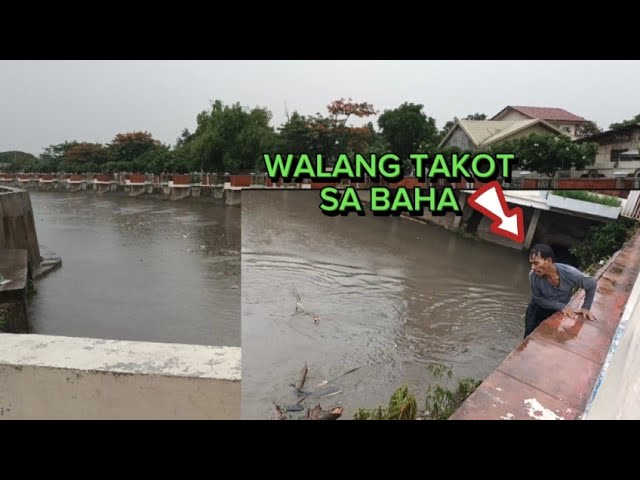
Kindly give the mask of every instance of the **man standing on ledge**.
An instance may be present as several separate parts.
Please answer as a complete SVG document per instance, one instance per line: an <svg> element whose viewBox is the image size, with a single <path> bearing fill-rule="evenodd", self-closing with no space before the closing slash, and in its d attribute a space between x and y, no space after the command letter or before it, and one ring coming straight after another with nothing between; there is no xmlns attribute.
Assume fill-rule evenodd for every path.
<svg viewBox="0 0 640 480"><path fill-rule="evenodd" d="M539 244L531 248L529 258L531 269L529 276L532 294L531 300L527 308L525 319L525 339L543 321L558 311L571 318L576 318L576 314L581 314L588 320L596 319L590 311L596 291L597 283L595 279L582 273L577 269L569 265L554 262L554 253L549 245ZM586 293L582 308L573 311L568 305L575 288L583 288Z"/></svg>

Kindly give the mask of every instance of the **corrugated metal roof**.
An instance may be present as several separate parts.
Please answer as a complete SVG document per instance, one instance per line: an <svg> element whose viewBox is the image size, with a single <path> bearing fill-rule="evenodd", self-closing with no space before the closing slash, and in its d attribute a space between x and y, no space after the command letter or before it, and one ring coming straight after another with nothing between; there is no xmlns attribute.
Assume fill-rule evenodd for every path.
<svg viewBox="0 0 640 480"><path fill-rule="evenodd" d="M537 122L537 120L503 121L471 120L459 120L459 125L467 134L475 145L478 146L494 141L507 135Z"/></svg>
<svg viewBox="0 0 640 480"><path fill-rule="evenodd" d="M506 121L492 121L460 120L458 123L472 140L476 147L485 146L489 145L507 137L521 130L531 127L537 123L560 135L562 132L540 119L532 119L530 120Z"/></svg>
<svg viewBox="0 0 640 480"><path fill-rule="evenodd" d="M503 138L505 138L521 130L532 126L539 123L544 126L549 127L549 125L537 119L530 120L516 121L511 125L494 135L484 140L483 144L486 145L493 143Z"/></svg>
<svg viewBox="0 0 640 480"><path fill-rule="evenodd" d="M576 142L584 142L597 141L602 139L606 139L609 137L614 136L621 133L635 130L640 127L640 122L638 123L634 123L617 129L609 130L596 134L585 137L579 138Z"/></svg>
<svg viewBox="0 0 640 480"><path fill-rule="evenodd" d="M532 119L528 120L506 121L484 120L459 120L449 131L442 140L439 145L440 148L445 144L457 128L461 128L477 148L491 144L507 137L521 130L531 127L536 124L538 124L546 128L551 132L561 135L566 135L560 130L541 119Z"/></svg>

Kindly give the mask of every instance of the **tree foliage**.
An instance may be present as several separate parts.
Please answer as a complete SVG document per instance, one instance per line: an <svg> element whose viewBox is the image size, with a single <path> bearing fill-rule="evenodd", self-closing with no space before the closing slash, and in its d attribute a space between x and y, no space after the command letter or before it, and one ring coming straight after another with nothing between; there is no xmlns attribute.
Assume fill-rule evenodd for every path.
<svg viewBox="0 0 640 480"><path fill-rule="evenodd" d="M622 128L639 123L640 123L640 114L636 114L633 118L612 124L608 127L613 130Z"/></svg>
<svg viewBox="0 0 640 480"><path fill-rule="evenodd" d="M587 237L569 250L579 260L579 268L591 272L595 270L595 266L599 262L607 259L622 247L627 240L631 238L638 228L637 222L627 218L620 218L618 221L610 223L597 225L590 227Z"/></svg>
<svg viewBox="0 0 640 480"><path fill-rule="evenodd" d="M65 150L60 159L60 160L69 164L83 164L92 163L96 165L104 164L110 160L110 152L102 144L88 143L78 143Z"/></svg>
<svg viewBox="0 0 640 480"><path fill-rule="evenodd" d="M224 105L219 99L211 104L211 110L201 112L197 117L197 128L193 135L183 132L184 140L176 150L176 157L187 162L193 170L217 171L225 171L232 172L252 170L261 155L273 142L274 131L270 124L272 113L265 108L254 108L250 110L237 103L230 106Z"/></svg>
<svg viewBox="0 0 640 480"><path fill-rule="evenodd" d="M442 129L438 134L437 141L438 145L443 140L446 135L455 125L458 121L458 117L454 117L453 120L450 120L446 122Z"/></svg>
<svg viewBox="0 0 640 480"><path fill-rule="evenodd" d="M557 136L549 135L531 134L531 135L503 142L493 147L493 153L502 153L507 152L515 154L519 166L526 169L553 177L558 170L567 170L571 168L582 171L586 166L594 164L598 145L594 143L575 143L568 137L564 135Z"/></svg>
<svg viewBox="0 0 640 480"><path fill-rule="evenodd" d="M2 157L11 169L29 172L106 173L126 171L156 173L200 171L237 173L253 171L262 164L265 152L322 154L328 166L342 153L380 154L391 151L407 159L410 153L430 148L437 143L437 131L434 119L424 114L422 105L404 103L395 109L385 111L378 120L379 129L375 128L373 122L357 122L378 113L370 103L341 98L328 103L325 114L305 115L295 112L277 130L271 125L272 115L268 109L260 107L248 108L239 104L225 105L219 100L213 101L209 109L197 113L195 130L183 128L173 146L163 144L147 131L118 132L110 143L104 144L73 140L46 147L39 158L6 152ZM483 114L473 114L479 118Z"/></svg>
<svg viewBox="0 0 640 480"><path fill-rule="evenodd" d="M593 135L603 132L602 131L595 122L590 121L578 127L576 132L576 136L581 137Z"/></svg>
<svg viewBox="0 0 640 480"><path fill-rule="evenodd" d="M358 103L348 99L343 98L332 102L327 107L328 115L317 114L308 116L304 116L295 111L280 128L273 145L278 152L298 154L305 153L312 155L321 154L327 165L331 165L340 153L366 153L377 140L377 135L371 122L363 126L352 126L347 123L352 117L363 118L376 114L375 108L370 104L365 102Z"/></svg>
<svg viewBox="0 0 640 480"><path fill-rule="evenodd" d="M396 109L386 110L379 116L378 123L383 137L387 142L391 150L403 159L408 159L410 154L426 150L436 145L438 134L435 119L428 117L423 111L423 105L405 102Z"/></svg>
<svg viewBox="0 0 640 480"><path fill-rule="evenodd" d="M0 152L0 164L4 164L8 166L1 169L10 172L29 171L32 166L38 163L38 159L33 155L25 152L17 151L9 151L5 152Z"/></svg>
<svg viewBox="0 0 640 480"><path fill-rule="evenodd" d="M295 110L281 128L275 143L275 148L278 152L295 154L297 155L310 152L314 137L312 130L306 117L301 115Z"/></svg>
<svg viewBox="0 0 640 480"><path fill-rule="evenodd" d="M145 153L160 145L159 141L153 138L152 134L148 132L141 132L132 132L117 134L108 146L109 151L110 161L121 162L132 162Z"/></svg>
<svg viewBox="0 0 640 480"><path fill-rule="evenodd" d="M488 119L486 114L476 113L466 116L465 117L465 120L475 120L480 121Z"/></svg>

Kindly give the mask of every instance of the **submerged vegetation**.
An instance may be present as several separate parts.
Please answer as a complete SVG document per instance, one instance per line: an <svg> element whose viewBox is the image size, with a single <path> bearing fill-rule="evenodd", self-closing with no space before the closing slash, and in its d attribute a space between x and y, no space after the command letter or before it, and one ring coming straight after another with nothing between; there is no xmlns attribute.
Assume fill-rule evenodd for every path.
<svg viewBox="0 0 640 480"><path fill-rule="evenodd" d="M412 420L416 419L417 413L417 402L415 396L409 392L408 387L404 386L397 388L386 406L382 406L372 409L359 409L353 418L356 420Z"/></svg>
<svg viewBox="0 0 640 480"><path fill-rule="evenodd" d="M455 390L451 390L438 384L430 385L427 391L424 415L426 419L439 420L445 420L449 418L476 389L482 382L471 378L463 377L456 382ZM450 368L440 364L431 364L429 370L436 380L441 380L445 376L449 382L452 380L452 372Z"/></svg>
<svg viewBox="0 0 640 480"><path fill-rule="evenodd" d="M416 398L409 390L407 386L398 387L386 406L379 406L373 409L359 409L355 416L355 420L413 420L417 419L434 420L447 420L477 388L481 382L471 378L465 377L457 380L456 385L453 390L439 384L430 385L426 393L425 407L422 413L418 411ZM437 363L429 366L428 370L434 378L439 382L446 378L448 384L454 379L451 369L444 365Z"/></svg>

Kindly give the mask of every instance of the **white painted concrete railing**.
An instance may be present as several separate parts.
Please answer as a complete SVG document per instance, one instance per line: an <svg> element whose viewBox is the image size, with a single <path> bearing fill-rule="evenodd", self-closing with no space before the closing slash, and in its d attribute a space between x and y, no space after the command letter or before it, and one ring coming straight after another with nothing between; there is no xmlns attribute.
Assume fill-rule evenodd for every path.
<svg viewBox="0 0 640 480"><path fill-rule="evenodd" d="M0 334L0 419L240 419L241 348L107 340L27 334Z"/></svg>
<svg viewBox="0 0 640 480"><path fill-rule="evenodd" d="M621 215L625 217L630 218L637 220L640 220L640 191L630 191L628 197L622 210Z"/></svg>
<svg viewBox="0 0 640 480"><path fill-rule="evenodd" d="M585 412L584 419L596 420L601 419L640 419L640 277L638 277L631 292L617 330L612 341L608 354Z"/></svg>

